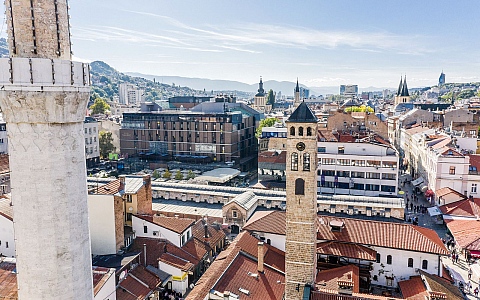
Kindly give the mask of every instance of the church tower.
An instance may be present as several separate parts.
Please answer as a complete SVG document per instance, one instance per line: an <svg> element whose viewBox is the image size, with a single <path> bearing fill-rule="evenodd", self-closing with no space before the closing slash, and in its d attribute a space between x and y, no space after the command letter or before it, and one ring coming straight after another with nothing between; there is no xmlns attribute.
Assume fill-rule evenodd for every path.
<svg viewBox="0 0 480 300"><path fill-rule="evenodd" d="M287 194L286 217L286 273L285 300L291 300L303 299L304 290L314 283L316 272L316 231L317 207L317 119L305 102L301 102L286 122L288 132L287 139L286 188Z"/></svg>
<svg viewBox="0 0 480 300"><path fill-rule="evenodd" d="M406 78L406 74L404 79L403 81L401 76L401 78L398 90L396 95L395 96L395 106L401 103L406 103L410 102L410 98L407 85Z"/></svg>
<svg viewBox="0 0 480 300"><path fill-rule="evenodd" d="M294 92L294 109L298 107L299 106L301 102L300 97L300 90L298 81L298 77L297 80L296 86Z"/></svg>
<svg viewBox="0 0 480 300"><path fill-rule="evenodd" d="M83 122L90 91L89 65L72 61L68 9L67 0L24 0L18 1L6 0L5 4L10 58L0 58L0 103L7 126L10 159L12 200L13 204L17 270L18 296L19 300L76 299L93 299L91 254L88 217L85 154Z"/></svg>

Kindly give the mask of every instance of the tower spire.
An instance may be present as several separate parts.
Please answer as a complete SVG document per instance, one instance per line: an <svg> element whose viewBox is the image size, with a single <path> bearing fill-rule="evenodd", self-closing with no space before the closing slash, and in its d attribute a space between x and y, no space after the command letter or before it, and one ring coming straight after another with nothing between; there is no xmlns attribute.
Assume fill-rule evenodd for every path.
<svg viewBox="0 0 480 300"><path fill-rule="evenodd" d="M296 89L295 87L295 92L300 92L298 78L297 76Z"/></svg>

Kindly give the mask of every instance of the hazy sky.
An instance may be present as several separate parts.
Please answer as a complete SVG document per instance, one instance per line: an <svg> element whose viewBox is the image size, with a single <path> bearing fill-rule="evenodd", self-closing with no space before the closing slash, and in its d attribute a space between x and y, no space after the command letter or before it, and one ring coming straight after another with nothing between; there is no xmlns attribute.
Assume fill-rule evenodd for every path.
<svg viewBox="0 0 480 300"><path fill-rule="evenodd" d="M396 87L402 74L406 73L410 87L436 84L443 68L448 82L461 82L480 81L480 1L412 0L392 1L386 0L312 1L246 0L237 1L177 0L173 1L153 0L70 0L74 56L83 60L102 60L123 72L129 71L150 74L236 80L248 83L258 82L258 78L294 81L299 77L300 82L308 86L336 86L340 84L357 84L361 86Z"/></svg>

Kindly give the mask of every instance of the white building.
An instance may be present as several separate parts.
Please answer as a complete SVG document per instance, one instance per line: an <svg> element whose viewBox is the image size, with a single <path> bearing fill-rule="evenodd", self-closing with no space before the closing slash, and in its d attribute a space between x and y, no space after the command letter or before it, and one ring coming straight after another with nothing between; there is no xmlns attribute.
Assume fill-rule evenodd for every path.
<svg viewBox="0 0 480 300"><path fill-rule="evenodd" d="M160 216L133 215L132 218L132 227L136 237L157 238L167 240L178 247L182 247L192 236L192 227L196 221L189 219L175 218Z"/></svg>
<svg viewBox="0 0 480 300"><path fill-rule="evenodd" d="M125 83L121 83L120 85L119 83L119 100L120 104L139 104L143 102L144 90L140 89L133 85Z"/></svg>
<svg viewBox="0 0 480 300"><path fill-rule="evenodd" d="M85 117L84 123L85 145L85 150L86 162L87 168L93 167L100 162L99 134L98 129L98 121L91 117Z"/></svg>
<svg viewBox="0 0 480 300"><path fill-rule="evenodd" d="M3 119L3 116L0 112L0 154L8 154L8 140L6 128L6 123Z"/></svg>
<svg viewBox="0 0 480 300"><path fill-rule="evenodd" d="M386 142L375 137L354 140L354 142L348 141L343 142L331 141L321 138L318 144L318 194L344 194L368 196L393 196L397 195L398 183L398 173L399 159L398 154L395 149ZM338 140L343 141L342 136Z"/></svg>
<svg viewBox="0 0 480 300"><path fill-rule="evenodd" d="M15 243L14 238L13 215L13 210L10 198L2 197L0 200L0 256L15 257Z"/></svg>

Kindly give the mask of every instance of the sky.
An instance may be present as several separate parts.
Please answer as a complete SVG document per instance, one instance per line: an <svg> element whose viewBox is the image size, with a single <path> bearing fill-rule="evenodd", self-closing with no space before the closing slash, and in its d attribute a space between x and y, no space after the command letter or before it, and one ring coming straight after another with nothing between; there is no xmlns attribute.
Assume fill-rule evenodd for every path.
<svg viewBox="0 0 480 300"><path fill-rule="evenodd" d="M334 1L315 0L293 1L265 0L261 1L247 0L236 1L190 0L165 1L161 0L70 0L73 49L75 59L87 61L101 60L122 72L136 72L155 75L234 80L252 84L258 82L260 75L264 80L295 81L297 77L301 83L311 87L336 86L343 84L357 84L361 87L397 87L401 75L406 75L409 87L436 85L442 69L446 75L447 82L465 82L480 81L480 1L413 0L391 1L356 0ZM5 24L0 35L5 36Z"/></svg>

